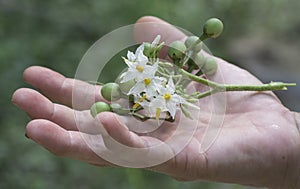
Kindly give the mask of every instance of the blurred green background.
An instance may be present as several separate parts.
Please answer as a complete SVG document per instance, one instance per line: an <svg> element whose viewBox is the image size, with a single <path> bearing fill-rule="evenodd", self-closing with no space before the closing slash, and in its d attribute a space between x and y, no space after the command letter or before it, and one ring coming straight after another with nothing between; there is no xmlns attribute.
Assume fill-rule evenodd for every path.
<svg viewBox="0 0 300 189"><path fill-rule="evenodd" d="M140 17L144 15L154 15L162 18L193 33L200 34L201 26L206 19L212 17L220 17L225 23L225 30L222 36L215 40L211 40L207 44L214 54L247 69L264 81L278 80L290 82L297 82L299 85L287 91L277 93L285 105L296 111L300 111L300 80L299 74L300 68L299 60L300 38L300 1L296 0L205 0L153 0L149 1L135 0L128 1L120 0L53 0L49 1L35 0L0 0L0 136L0 188L20 189L77 188L81 189L116 188L122 189L133 188L175 188L200 189L224 189L228 188L245 189L246 187L234 185L199 182L178 182L164 175L141 170L129 169L103 168L96 167L70 159L56 157L24 137L24 128L29 119L23 112L12 106L10 99L13 91L20 87L29 87L22 80L22 70L31 65L42 65L53 69L69 77L73 77L79 62L87 49L98 39L103 35L121 26L132 24Z"/></svg>

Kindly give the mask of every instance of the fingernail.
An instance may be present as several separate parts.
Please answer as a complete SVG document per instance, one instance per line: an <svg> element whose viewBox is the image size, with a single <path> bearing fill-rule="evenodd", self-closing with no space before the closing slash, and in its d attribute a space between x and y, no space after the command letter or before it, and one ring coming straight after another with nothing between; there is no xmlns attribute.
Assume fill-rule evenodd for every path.
<svg viewBox="0 0 300 189"><path fill-rule="evenodd" d="M15 103L14 99L11 99L11 103L15 106L18 106L16 102Z"/></svg>

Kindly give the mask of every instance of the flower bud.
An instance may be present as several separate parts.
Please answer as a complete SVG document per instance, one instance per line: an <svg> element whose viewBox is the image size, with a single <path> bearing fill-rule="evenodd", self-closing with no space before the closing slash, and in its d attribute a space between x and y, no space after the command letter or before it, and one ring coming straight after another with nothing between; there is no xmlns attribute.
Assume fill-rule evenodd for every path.
<svg viewBox="0 0 300 189"><path fill-rule="evenodd" d="M223 29L223 25L222 21L216 18L212 18L208 20L207 20L205 24L204 23L203 31L204 35L208 36L206 37L215 38L217 37L222 33Z"/></svg>
<svg viewBox="0 0 300 189"><path fill-rule="evenodd" d="M168 54L171 59L176 60L181 59L183 56L186 50L186 47L182 41L175 41L171 43L168 48Z"/></svg>
<svg viewBox="0 0 300 189"><path fill-rule="evenodd" d="M98 102L94 103L91 107L90 110L91 115L94 117L98 114L102 112L104 112L111 111L110 107L107 103L103 102Z"/></svg>
<svg viewBox="0 0 300 189"><path fill-rule="evenodd" d="M212 57L208 57L208 59L207 57L204 66L203 64L202 70L204 74L208 75L212 75L216 73L218 65L217 67L217 63Z"/></svg>
<svg viewBox="0 0 300 189"><path fill-rule="evenodd" d="M106 84L102 86L101 93L102 97L109 101L114 101L120 99L121 95L120 86L116 83L106 83Z"/></svg>
<svg viewBox="0 0 300 189"><path fill-rule="evenodd" d="M190 48L192 46L198 41L199 37L195 36L190 36L185 40L185 44L186 48ZM193 51L197 53L197 52L201 51L202 47L202 42L201 42L197 44L192 48Z"/></svg>
<svg viewBox="0 0 300 189"><path fill-rule="evenodd" d="M144 44L144 49L143 53L145 56L150 57L152 53L153 49L152 51L152 47L150 43L146 42Z"/></svg>

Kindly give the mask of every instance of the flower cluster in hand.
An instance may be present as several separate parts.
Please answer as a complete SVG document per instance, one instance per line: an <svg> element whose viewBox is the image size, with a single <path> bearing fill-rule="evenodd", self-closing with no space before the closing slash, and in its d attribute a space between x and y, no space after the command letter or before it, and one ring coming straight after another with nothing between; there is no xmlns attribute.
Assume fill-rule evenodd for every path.
<svg viewBox="0 0 300 189"><path fill-rule="evenodd" d="M200 37L194 36L188 37L184 42L180 41L175 41L168 45L168 55L172 62L168 62L159 58L158 55L161 49L165 46L163 42L161 44L159 34L152 43L144 42L136 49L135 53L128 51L127 56L122 58L127 66L126 70L117 78L115 83L108 83L102 86L101 93L104 98L112 103L108 104L103 102L96 102L91 108L91 113L94 117L99 113L105 111L111 111L121 115L133 116L143 120L152 119L161 120L174 121L178 110L182 112L187 117L193 119L193 117L190 113L190 108L200 110L199 106L192 104L200 99L218 92L237 91L242 91L246 90L251 91L285 90L287 86L294 86L295 84L284 83L280 82L272 82L268 84L258 85L232 85L220 84L209 80L206 76L215 74L217 71L217 63L212 56L204 56L202 50L204 40L210 38L215 38L219 36L223 29L223 24L219 19L213 18L207 21L203 28L203 33ZM191 93L187 93L186 88L191 81L197 82L200 84L208 86L209 90L204 92L195 91ZM129 102L127 107L123 106L119 103L115 103L121 98Z"/></svg>

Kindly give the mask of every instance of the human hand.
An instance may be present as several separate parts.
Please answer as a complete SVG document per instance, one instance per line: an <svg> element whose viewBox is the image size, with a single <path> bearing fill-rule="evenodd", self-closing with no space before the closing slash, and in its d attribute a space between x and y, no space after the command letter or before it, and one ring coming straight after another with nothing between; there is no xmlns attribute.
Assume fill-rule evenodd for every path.
<svg viewBox="0 0 300 189"><path fill-rule="evenodd" d="M161 172L180 180L203 180L235 183L258 186L265 186L275 188L297 188L299 166L298 159L300 155L300 138L295 119L295 114L284 107L272 92L228 92L226 96L226 110L219 116L224 116L223 125L216 139L204 152L200 153L202 139L209 122L211 110L211 98L200 99L201 112L198 122L198 126L189 143L177 154L169 160L160 164L145 168L155 171ZM99 86L90 85L84 82L67 78L53 71L40 67L30 67L24 71L24 80L41 91L41 93L31 89L18 89L14 94L12 100L17 106L23 110L33 119L26 127L27 136L56 155L68 157L76 159L100 166L114 166L112 163L97 155L85 141L85 137L100 133L103 141L99 146L99 151L107 152L111 146L109 136L118 142L127 146L137 148L146 148L167 138L173 131L174 127L164 127L148 135L140 135L129 130L124 124L124 119L110 112L101 113L94 120L89 113L90 103L82 103L73 110L72 105L72 96L75 87L83 102L87 96L95 96L97 100L103 100L99 93ZM153 17L143 17L137 23L152 22L157 23L161 27L151 27L147 25L135 28L135 34L137 41L151 41L158 34L162 35L162 41L171 41L185 38L184 34L165 22ZM234 84L259 84L262 83L246 71L239 68L218 58L218 70L211 80ZM79 116L81 121L79 130L77 121ZM207 132L215 132L213 129ZM130 120L125 123L130 124Z"/></svg>

